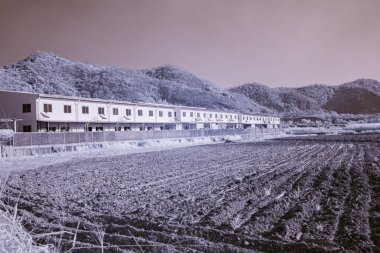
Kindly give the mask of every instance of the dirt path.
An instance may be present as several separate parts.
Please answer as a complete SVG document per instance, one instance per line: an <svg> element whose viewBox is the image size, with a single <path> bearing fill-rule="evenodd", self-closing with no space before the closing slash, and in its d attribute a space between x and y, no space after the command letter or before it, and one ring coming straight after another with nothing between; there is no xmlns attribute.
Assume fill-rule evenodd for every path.
<svg viewBox="0 0 380 253"><path fill-rule="evenodd" d="M27 225L35 234L62 230L77 234L74 252L100 252L99 231L105 231L104 242L107 252L122 252L129 249L138 252L380 252L380 135L360 135L356 136L331 136L295 138L257 143L231 143L183 148L158 152L111 156L76 160L26 171L13 172L8 179L3 199L11 208L17 201L20 214L24 216ZM72 248L73 234L43 238L49 242L60 243L64 250Z"/></svg>

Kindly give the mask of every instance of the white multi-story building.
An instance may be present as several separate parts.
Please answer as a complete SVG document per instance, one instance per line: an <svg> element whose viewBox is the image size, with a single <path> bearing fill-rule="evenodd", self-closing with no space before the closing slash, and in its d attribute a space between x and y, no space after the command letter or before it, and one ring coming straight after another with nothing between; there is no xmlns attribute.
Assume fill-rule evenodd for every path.
<svg viewBox="0 0 380 253"><path fill-rule="evenodd" d="M239 124L238 117L239 114L234 112L228 112L202 108L197 107L193 107L177 106L176 109L176 120L181 123L183 129L214 129L237 128Z"/></svg>
<svg viewBox="0 0 380 253"><path fill-rule="evenodd" d="M195 107L178 106L165 104L137 103L88 98L51 95L11 91L0 91L0 118L8 118L20 119L17 124L16 131L21 132L56 131L116 131L159 130L205 129L243 128L252 127L262 127L275 128L279 126L280 122L280 117L242 114L235 112L231 112Z"/></svg>
<svg viewBox="0 0 380 253"><path fill-rule="evenodd" d="M243 126L244 128L251 127L257 127L274 128L278 128L280 124L280 117L264 115L256 115L244 114L240 114L240 122Z"/></svg>

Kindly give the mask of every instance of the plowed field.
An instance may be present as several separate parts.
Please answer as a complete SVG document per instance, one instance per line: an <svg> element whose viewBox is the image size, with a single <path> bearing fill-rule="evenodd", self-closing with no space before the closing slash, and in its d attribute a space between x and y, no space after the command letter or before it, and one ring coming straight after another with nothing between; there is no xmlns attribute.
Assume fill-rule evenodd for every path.
<svg viewBox="0 0 380 253"><path fill-rule="evenodd" d="M18 203L19 214L25 218L25 226L35 234L64 231L71 232L43 237L42 242L60 244L62 251L81 252L100 252L102 243L105 252L302 252L380 252L380 135L359 135L355 136L329 136L286 139L255 143L226 143L139 154L120 155L62 163L33 170L13 172L8 179L2 199L11 207Z"/></svg>

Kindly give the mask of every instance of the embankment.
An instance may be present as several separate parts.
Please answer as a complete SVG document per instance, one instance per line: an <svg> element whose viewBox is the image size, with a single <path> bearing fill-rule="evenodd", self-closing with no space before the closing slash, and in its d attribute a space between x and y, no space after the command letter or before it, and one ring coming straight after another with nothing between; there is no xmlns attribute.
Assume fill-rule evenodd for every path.
<svg viewBox="0 0 380 253"><path fill-rule="evenodd" d="M63 152L69 152L81 150L84 148L99 148L108 147L111 145L119 145L125 143L136 145L140 145L147 141L151 141L159 143L163 140L169 140L174 143L180 142L184 139L194 141L201 141L205 138L219 137L221 141L231 138L233 136L243 139L256 139L277 137L285 132L280 129L215 129L213 130L187 130L165 131L107 132L54 132L42 133L38 132L34 133L15 133L9 145L3 146L0 148L1 157L18 157Z"/></svg>

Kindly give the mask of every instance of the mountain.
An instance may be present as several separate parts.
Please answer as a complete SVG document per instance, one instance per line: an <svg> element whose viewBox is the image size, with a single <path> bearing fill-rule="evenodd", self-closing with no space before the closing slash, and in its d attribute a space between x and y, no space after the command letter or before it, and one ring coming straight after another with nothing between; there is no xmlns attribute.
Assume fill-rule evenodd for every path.
<svg viewBox="0 0 380 253"><path fill-rule="evenodd" d="M331 111L335 111L339 113L362 114L375 114L380 112L380 84L378 81L366 79L361 79L350 83L347 83L337 87L331 97L323 106L324 109Z"/></svg>
<svg viewBox="0 0 380 253"><path fill-rule="evenodd" d="M376 80L362 79L336 86L330 86L318 84L295 88L273 88L257 83L251 83L226 90L222 90L213 84L177 67L168 65L145 70L131 70L83 63L73 62L48 52L38 52L17 63L0 68L0 89L62 95L142 102L163 103L247 112L264 113L279 113L286 116L297 115L322 115L333 112L348 114L371 114L380 113L380 83Z"/></svg>
<svg viewBox="0 0 380 253"><path fill-rule="evenodd" d="M294 89L290 88L271 88L267 86L261 84L255 83L250 84L246 84L235 88L233 88L228 91L238 94L244 94L252 100L261 105L279 112L284 112L301 113L307 111L321 111L318 105L314 100L309 97L298 92Z"/></svg>
<svg viewBox="0 0 380 253"><path fill-rule="evenodd" d="M245 112L260 112L265 113L271 111L240 94L222 90L218 88L213 84L177 67L167 65L147 70L131 70L73 62L48 52L38 52L17 63L0 68L0 89L62 95L97 98L140 102L167 103L178 105L195 106L226 110L235 110Z"/></svg>
<svg viewBox="0 0 380 253"><path fill-rule="evenodd" d="M370 79L360 79L355 81L336 86L330 86L319 84L296 88L271 88L262 84L255 83L251 83L229 89L230 92L247 96L256 103L286 115L301 115L322 114L332 112L336 112L342 114L373 114L380 113L380 82Z"/></svg>

